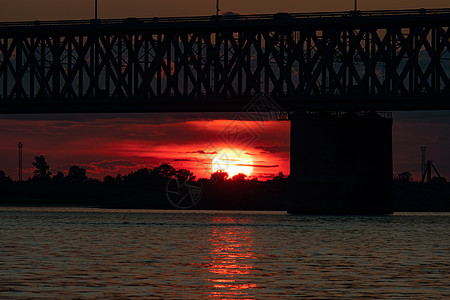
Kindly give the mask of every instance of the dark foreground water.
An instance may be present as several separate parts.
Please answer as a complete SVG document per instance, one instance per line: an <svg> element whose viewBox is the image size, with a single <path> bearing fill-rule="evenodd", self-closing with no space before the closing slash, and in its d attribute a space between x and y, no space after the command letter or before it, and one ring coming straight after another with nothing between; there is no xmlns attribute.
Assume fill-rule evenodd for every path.
<svg viewBox="0 0 450 300"><path fill-rule="evenodd" d="M136 298L191 299L216 298L220 299L251 298L261 299L276 298L290 299L303 296L326 298L362 298L450 298L450 214L410 214L379 217L343 217L295 216L278 213L251 213L143 211L66 208L0 208L0 299L19 298Z"/></svg>

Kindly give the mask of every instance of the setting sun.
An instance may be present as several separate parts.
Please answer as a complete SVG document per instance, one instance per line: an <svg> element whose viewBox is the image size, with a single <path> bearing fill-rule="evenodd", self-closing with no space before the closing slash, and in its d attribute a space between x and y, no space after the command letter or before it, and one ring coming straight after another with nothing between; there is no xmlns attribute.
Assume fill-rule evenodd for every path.
<svg viewBox="0 0 450 300"><path fill-rule="evenodd" d="M242 152L240 153L236 151L229 149L224 149L219 152L214 157L212 161L212 168L213 172L221 170L228 173L230 178L240 173L250 176L252 172L253 168L253 161L250 155L246 153Z"/></svg>

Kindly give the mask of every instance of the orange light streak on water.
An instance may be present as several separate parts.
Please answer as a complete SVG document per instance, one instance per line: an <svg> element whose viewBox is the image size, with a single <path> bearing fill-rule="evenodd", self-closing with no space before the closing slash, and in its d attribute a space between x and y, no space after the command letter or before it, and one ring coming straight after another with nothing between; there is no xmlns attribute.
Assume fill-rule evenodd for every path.
<svg viewBox="0 0 450 300"><path fill-rule="evenodd" d="M251 276L255 271L255 267L253 263L256 257L252 250L253 243L252 236L252 229L242 226L233 225L237 221L230 217L217 216L212 218L212 222L219 226L211 228L210 244L211 248L209 253L211 257L211 262L208 266L208 270L212 276L207 279L211 284L210 298L223 298L244 297L249 295L250 290L259 287L253 282L249 282ZM245 220L240 219L241 225Z"/></svg>

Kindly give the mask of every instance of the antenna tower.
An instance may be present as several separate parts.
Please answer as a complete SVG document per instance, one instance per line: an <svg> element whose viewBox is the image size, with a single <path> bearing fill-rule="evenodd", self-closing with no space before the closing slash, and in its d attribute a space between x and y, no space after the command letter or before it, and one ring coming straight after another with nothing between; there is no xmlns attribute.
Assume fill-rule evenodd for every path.
<svg viewBox="0 0 450 300"><path fill-rule="evenodd" d="M422 171L421 182L424 183L425 181L429 183L432 179L432 172L433 170L436 174L438 178L442 178L441 176L434 165L431 160L426 161L426 154L425 156L426 151L426 147L421 147L422 157Z"/></svg>

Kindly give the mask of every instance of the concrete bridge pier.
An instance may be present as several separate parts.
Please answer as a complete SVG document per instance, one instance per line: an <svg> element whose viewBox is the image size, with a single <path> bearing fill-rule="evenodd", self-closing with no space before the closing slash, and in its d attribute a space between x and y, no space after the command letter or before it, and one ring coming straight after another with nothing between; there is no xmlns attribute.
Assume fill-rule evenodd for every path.
<svg viewBox="0 0 450 300"><path fill-rule="evenodd" d="M392 118L373 113L365 114L345 113L341 114L333 113L295 113L291 119L290 184L290 203L288 211L292 213L305 214L385 214L392 213Z"/></svg>

